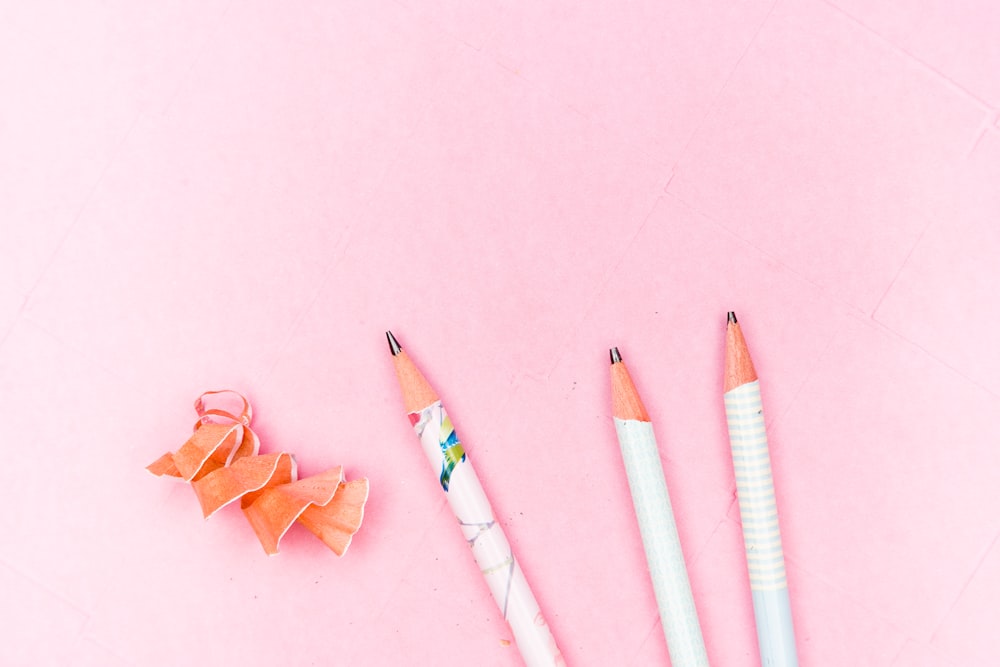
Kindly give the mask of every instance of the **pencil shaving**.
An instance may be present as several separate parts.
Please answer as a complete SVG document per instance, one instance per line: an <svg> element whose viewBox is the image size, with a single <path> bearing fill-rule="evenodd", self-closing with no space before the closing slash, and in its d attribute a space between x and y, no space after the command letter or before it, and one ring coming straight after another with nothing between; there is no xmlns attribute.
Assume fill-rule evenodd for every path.
<svg viewBox="0 0 1000 667"><path fill-rule="evenodd" d="M345 480L341 465L305 479L298 479L295 458L287 452L259 455L260 441L251 428L252 409L245 397L234 391L224 390L202 394L195 403L198 418L192 436L175 452L168 452L146 467L153 475L175 477L191 484L206 519L227 505L237 500L266 553L278 554L280 539L297 520L339 556L345 554L362 522L369 489L368 479Z"/></svg>

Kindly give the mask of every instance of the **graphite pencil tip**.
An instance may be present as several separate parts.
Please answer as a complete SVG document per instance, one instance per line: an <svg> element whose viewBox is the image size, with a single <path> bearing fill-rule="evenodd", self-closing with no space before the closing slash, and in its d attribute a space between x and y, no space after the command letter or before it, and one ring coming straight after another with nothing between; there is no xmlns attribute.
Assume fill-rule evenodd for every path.
<svg viewBox="0 0 1000 667"><path fill-rule="evenodd" d="M396 356L400 353L402 349L398 342L394 336L391 331L386 331L386 335L392 356Z"/></svg>
<svg viewBox="0 0 1000 667"><path fill-rule="evenodd" d="M610 354L611 364L622 362L622 358L619 351L617 347L612 347L610 350Z"/></svg>
<svg viewBox="0 0 1000 667"><path fill-rule="evenodd" d="M737 323L737 319L735 313L736 312L730 311L727 314L727 324L735 324Z"/></svg>

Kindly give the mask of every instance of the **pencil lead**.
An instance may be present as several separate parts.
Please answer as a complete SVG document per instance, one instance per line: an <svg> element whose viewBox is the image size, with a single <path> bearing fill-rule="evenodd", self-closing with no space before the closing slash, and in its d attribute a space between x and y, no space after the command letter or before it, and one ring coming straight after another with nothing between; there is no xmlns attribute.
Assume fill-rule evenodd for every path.
<svg viewBox="0 0 1000 667"><path fill-rule="evenodd" d="M620 363L622 360L620 353L617 347L610 348L610 354L611 364Z"/></svg>
<svg viewBox="0 0 1000 667"><path fill-rule="evenodd" d="M737 319L735 314L732 310L727 313L727 324L735 324L737 323Z"/></svg>
<svg viewBox="0 0 1000 667"><path fill-rule="evenodd" d="M386 331L386 334L389 346L392 356L396 356L400 353L402 349L398 342L394 336L391 331Z"/></svg>

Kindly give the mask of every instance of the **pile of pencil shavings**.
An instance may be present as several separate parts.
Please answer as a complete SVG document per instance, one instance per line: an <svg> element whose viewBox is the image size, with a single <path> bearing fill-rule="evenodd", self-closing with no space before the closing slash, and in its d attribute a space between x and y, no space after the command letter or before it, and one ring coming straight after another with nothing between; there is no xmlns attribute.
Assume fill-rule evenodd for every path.
<svg viewBox="0 0 1000 667"><path fill-rule="evenodd" d="M165 454L146 468L156 476L172 476L191 483L206 519L228 504L237 500L266 553L270 555L278 553L279 541L296 520L314 534L340 557L345 553L362 522L369 489L367 478L345 481L342 465L299 481L294 457L289 452L259 455L259 438L251 428L252 410L248 401L239 392L227 391L205 392L195 403L198 419L192 435L177 452ZM234 410L224 409L235 400L238 407ZM217 407L207 407L206 402L212 402Z"/></svg>

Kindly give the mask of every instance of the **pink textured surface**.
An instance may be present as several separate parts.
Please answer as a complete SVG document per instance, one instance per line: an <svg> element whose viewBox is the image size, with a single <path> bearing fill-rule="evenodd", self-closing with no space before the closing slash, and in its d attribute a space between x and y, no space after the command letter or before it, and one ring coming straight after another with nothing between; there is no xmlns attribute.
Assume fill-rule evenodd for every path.
<svg viewBox="0 0 1000 667"><path fill-rule="evenodd" d="M761 375L802 665L996 665L999 661L1000 514L993 496L1000 457L1000 316L995 296L1000 274L1000 11L990 2L802 0L627 4L482 2L237 3L172 0L147 9L133 3L10 3L0 10L0 408L5 447L0 519L0 610L6 629L0 662L14 665L341 664L519 665L516 650L418 448L402 407L382 333L392 327L444 397L570 665L666 664L667 658L610 417L606 348L620 345L655 422L710 656L716 665L755 665L758 660L720 393L724 312L737 310ZM145 474L144 465L185 440L198 392L226 386L249 394L265 451L294 451L305 475L342 463L349 477L368 476L373 487L365 523L346 557L338 560L306 531L292 528L278 557L267 559L236 509L203 522L191 490Z"/></svg>

